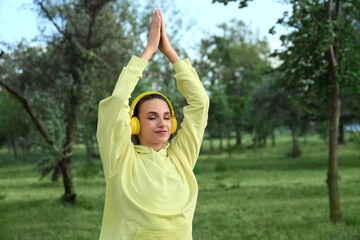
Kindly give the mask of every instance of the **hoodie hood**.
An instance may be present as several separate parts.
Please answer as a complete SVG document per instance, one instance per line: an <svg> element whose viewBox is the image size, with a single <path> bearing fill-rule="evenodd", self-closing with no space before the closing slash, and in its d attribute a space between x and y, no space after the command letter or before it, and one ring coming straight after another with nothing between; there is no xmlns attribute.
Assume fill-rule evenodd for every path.
<svg viewBox="0 0 360 240"><path fill-rule="evenodd" d="M161 157L165 158L167 155L167 150L170 145L169 143L165 143L164 147L159 151L157 153L153 148L142 145L134 145L135 151L139 154L152 154L156 153L160 155Z"/></svg>

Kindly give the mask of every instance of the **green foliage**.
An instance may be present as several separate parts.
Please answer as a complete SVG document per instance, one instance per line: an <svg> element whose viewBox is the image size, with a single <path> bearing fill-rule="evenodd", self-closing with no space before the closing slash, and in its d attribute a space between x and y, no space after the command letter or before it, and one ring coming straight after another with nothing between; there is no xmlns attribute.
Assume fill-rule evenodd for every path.
<svg viewBox="0 0 360 240"><path fill-rule="evenodd" d="M266 39L260 39L241 21L232 20L230 23L225 23L218 25L222 31L222 35L214 35L202 40L200 50L201 57L196 63L200 77L205 83L210 96L210 104L208 129L210 138L219 137L225 137L229 138L232 131L236 131L237 139L241 139L241 133L245 128L245 115L249 108L249 100L255 86L261 82L263 74L270 69L270 65L268 61L265 57L269 51Z"/></svg>
<svg viewBox="0 0 360 240"><path fill-rule="evenodd" d="M86 144L88 161L97 154L94 148L97 119L97 110L99 101L109 96L113 89L122 67L126 65L132 55L136 55L143 50L143 36L148 33L150 17L154 7L164 7L165 15L168 10L173 12L168 25L172 30L169 34L176 48L182 32L178 31L181 26L180 12L170 8L167 2L161 1L161 6L156 5L160 2L149 1L146 7L140 8L139 3L127 0L115 1L110 0L100 1L45 1L35 0L33 5L43 23L40 27L42 31L37 40L37 45L23 41L14 46L4 43L4 54L0 62L1 80L5 82L11 86L30 103L36 113L36 117L43 123L54 145L48 145L36 136L31 140L40 145L45 153L38 161L36 169L40 171L43 178L54 169L57 164L65 158L71 159L73 145L77 139ZM139 88L157 87L166 94L176 97L174 106L178 111L180 104L184 101L178 101L180 94L176 89L174 81L167 81L172 78L173 71L167 59L159 58L158 65L154 64L150 67L149 73ZM9 133L0 134L0 142L4 142ZM23 136L21 144L25 147L30 141ZM21 123L15 123L20 131ZM177 116L181 118L181 111Z"/></svg>
<svg viewBox="0 0 360 240"><path fill-rule="evenodd" d="M347 92L349 88L358 89L359 67L360 57L356 53L360 51L359 40L359 5L351 1L339 1L341 12L338 19L332 19L328 22L324 6L328 1L306 1L302 3L297 1L291 1L293 8L292 15L284 14L283 20L280 24L294 29L292 32L281 37L283 44L286 48L280 52L276 51L272 56L278 56L283 62L279 69L284 75L281 82L282 85L289 89L295 89L298 93L295 98L300 105L314 116L320 119L324 119L329 117L330 109L329 97L331 87L329 79L329 48L330 44L334 45L337 63L336 69L338 72L337 78L340 84L340 89L343 94ZM338 36L333 35L335 30L339 31Z"/></svg>
<svg viewBox="0 0 360 240"><path fill-rule="evenodd" d="M351 132L352 136L352 138L360 147L360 132L353 131Z"/></svg>
<svg viewBox="0 0 360 240"><path fill-rule="evenodd" d="M43 107L42 112L44 115L44 123L46 126L50 136L52 136L53 141L53 145L50 145L37 135L37 137L32 138L36 143L36 145L41 147L43 154L43 156L39 158L34 168L36 170L41 174L41 179L42 179L54 170L54 169L59 162L66 157L64 154L64 146L66 143L66 120L64 114L64 104L56 104L56 100L50 97L52 96L48 96L39 100L39 104L40 102ZM47 94L46 92L42 94L43 96Z"/></svg>
<svg viewBox="0 0 360 240"><path fill-rule="evenodd" d="M242 8L243 8L248 6L248 2L250 2L253 0L240 0L239 2L239 6L237 7ZM230 2L237 2L237 0L214 0L211 2L216 3L214 2L224 3L222 4L226 5Z"/></svg>
<svg viewBox="0 0 360 240"><path fill-rule="evenodd" d="M318 122L316 125L316 131L319 135L322 140L326 143L327 143L329 138L328 134L329 128L329 123L326 121L322 122Z"/></svg>
<svg viewBox="0 0 360 240"><path fill-rule="evenodd" d="M0 147L6 144L12 147L15 155L15 147L16 149L19 145L23 151L23 160L26 160L26 153L30 148L36 144L33 140L36 135L28 117L25 112L22 108L20 104L13 99L7 92L0 91ZM15 158L18 156L14 156Z"/></svg>

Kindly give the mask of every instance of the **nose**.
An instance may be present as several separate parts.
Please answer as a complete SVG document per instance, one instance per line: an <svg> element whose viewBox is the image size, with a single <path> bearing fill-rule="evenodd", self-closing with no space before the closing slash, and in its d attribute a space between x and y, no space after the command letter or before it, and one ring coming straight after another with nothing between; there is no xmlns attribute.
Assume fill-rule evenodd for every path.
<svg viewBox="0 0 360 240"><path fill-rule="evenodd" d="M166 126L165 121L163 118L159 118L158 125L160 127L165 127Z"/></svg>

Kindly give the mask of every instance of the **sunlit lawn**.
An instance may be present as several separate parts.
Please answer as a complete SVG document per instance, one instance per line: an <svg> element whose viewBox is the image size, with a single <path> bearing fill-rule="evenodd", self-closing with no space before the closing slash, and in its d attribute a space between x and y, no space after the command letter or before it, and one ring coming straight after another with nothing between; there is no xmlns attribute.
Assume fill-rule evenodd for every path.
<svg viewBox="0 0 360 240"><path fill-rule="evenodd" d="M207 140L204 141L203 152L199 159L195 170L199 185L199 196L193 224L193 240L268 239L278 240L283 239L326 240L331 239L360 240L360 151L355 144L349 142L344 146L339 146L340 184L341 205L343 213L343 224L335 226L329 222L328 194L326 184L327 156L328 152L327 145L316 136L309 136L306 144L300 139L302 154L298 159L290 159L290 139L287 134L278 134L277 145L271 148L270 140L265 148L253 149L247 147L237 150L229 157L228 153L218 154L211 154L207 151L209 144ZM14 162L6 149L0 149L0 239L32 239L98 239L101 224L105 190L105 184L102 173L100 159L93 159L93 165L86 165L82 146L78 146L74 157L73 170L74 181L78 198L75 206L63 205L59 199L63 192L62 181L53 183L47 178L39 182L39 174L33 170L34 162L41 154L40 152L31 154L29 163ZM251 145L251 136L244 136L245 147Z"/></svg>

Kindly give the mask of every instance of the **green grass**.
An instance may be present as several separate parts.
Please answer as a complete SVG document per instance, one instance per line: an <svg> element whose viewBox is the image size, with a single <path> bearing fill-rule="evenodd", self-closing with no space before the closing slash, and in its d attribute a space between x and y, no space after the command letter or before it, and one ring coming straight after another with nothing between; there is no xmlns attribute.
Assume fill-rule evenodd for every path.
<svg viewBox="0 0 360 240"><path fill-rule="evenodd" d="M259 149L243 148L234 151L230 158L227 153L212 154L207 151L208 141L204 140L204 153L199 158L196 169L199 186L199 196L193 224L193 240L237 240L241 239L276 240L294 240L298 239L311 240L360 240L360 152L353 142L339 147L340 186L341 206L343 214L343 224L334 225L329 222L329 207L326 180L328 150L326 144L316 136L309 137L306 144L300 141L302 153L296 160L289 157L291 146L288 134L278 134L276 147L269 146ZM44 239L98 239L102 218L105 190L105 184L99 159L94 159L91 165L85 164L83 148L78 147L74 156L73 169L74 182L78 196L76 205L72 206L61 203L59 199L63 192L62 181L53 183L47 178L39 182L39 174L33 171L34 162L41 154L32 154L28 164L13 161L4 149L0 150L0 239L19 239L23 240ZM251 138L245 135L246 144L251 145Z"/></svg>

